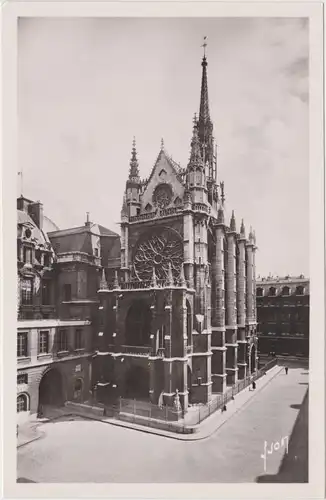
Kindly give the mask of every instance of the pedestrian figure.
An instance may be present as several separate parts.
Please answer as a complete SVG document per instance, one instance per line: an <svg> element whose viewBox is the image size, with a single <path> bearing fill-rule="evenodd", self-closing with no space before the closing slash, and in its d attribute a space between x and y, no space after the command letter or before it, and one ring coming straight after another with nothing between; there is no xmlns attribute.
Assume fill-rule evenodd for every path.
<svg viewBox="0 0 326 500"><path fill-rule="evenodd" d="M255 390L256 388L256 384L254 380L252 383L252 389Z"/></svg>
<svg viewBox="0 0 326 500"><path fill-rule="evenodd" d="M288 368L286 365L285 370L287 376L288 373Z"/></svg>
<svg viewBox="0 0 326 500"><path fill-rule="evenodd" d="M222 412L226 411L227 409L226 405L224 405L222 409Z"/></svg>

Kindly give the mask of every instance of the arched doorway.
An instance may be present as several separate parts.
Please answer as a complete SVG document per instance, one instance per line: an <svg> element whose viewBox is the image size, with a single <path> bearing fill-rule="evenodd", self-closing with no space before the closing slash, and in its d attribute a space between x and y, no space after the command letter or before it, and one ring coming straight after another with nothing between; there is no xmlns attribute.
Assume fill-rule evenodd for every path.
<svg viewBox="0 0 326 500"><path fill-rule="evenodd" d="M62 406L64 403L63 386L62 381L62 377L60 373L57 369L53 368L44 374L40 382L39 387L39 405L46 406Z"/></svg>
<svg viewBox="0 0 326 500"><path fill-rule="evenodd" d="M74 386L74 400L80 402L82 402L83 388L83 381L81 378L77 378L75 381Z"/></svg>
<svg viewBox="0 0 326 500"><path fill-rule="evenodd" d="M125 393L126 397L132 399L147 400L149 397L149 370L143 367L139 366L134 366L129 369L126 375L125 384Z"/></svg>
<svg viewBox="0 0 326 500"><path fill-rule="evenodd" d="M149 305L145 301L141 300L135 300L129 309L126 320L126 327L125 336L127 345L136 346L146 346L150 345L151 320L152 318L151 311Z"/></svg>
<svg viewBox="0 0 326 500"><path fill-rule="evenodd" d="M192 315L191 308L190 304L188 300L186 300L187 316L187 343L189 347L192 343Z"/></svg>
<svg viewBox="0 0 326 500"><path fill-rule="evenodd" d="M250 366L251 374L254 374L256 370L256 360L257 352L256 347L253 343L252 349L251 347L251 351Z"/></svg>

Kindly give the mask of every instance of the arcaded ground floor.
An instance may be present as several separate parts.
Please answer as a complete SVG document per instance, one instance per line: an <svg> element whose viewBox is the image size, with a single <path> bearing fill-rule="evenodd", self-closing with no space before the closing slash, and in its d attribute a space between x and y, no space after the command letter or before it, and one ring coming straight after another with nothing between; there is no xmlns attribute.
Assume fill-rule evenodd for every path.
<svg viewBox="0 0 326 500"><path fill-rule="evenodd" d="M309 374L307 368L291 367L287 376L283 369L236 413L231 416L214 434L203 440L186 442L115 426L106 423L78 418L71 420L62 418L43 425L44 437L18 449L17 481L52 482L252 482L278 481L301 482L307 481L308 471L308 400L305 396L307 392ZM285 449L274 445L288 436L288 455L284 454ZM267 454L266 462L262 457L265 448L270 451L274 443L273 454Z"/></svg>

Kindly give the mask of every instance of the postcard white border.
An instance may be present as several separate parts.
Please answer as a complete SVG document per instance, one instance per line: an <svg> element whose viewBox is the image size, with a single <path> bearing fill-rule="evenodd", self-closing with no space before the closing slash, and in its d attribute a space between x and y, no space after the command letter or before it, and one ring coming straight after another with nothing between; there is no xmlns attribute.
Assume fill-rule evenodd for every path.
<svg viewBox="0 0 326 500"><path fill-rule="evenodd" d="M169 2L138 1L128 2L76 2L24 2L9 1L2 6L1 17L2 24L3 58L3 133L2 137L3 153L2 186L2 237L1 286L2 308L3 395L4 449L4 498L201 498L288 498L323 498L325 494L324 487L325 465L324 454L325 432L325 407L324 362L325 358L324 285L324 240L325 220L324 216L323 123L323 5L312 2L301 3L289 2L207 2L203 1ZM278 17L309 17L310 49L310 187L310 316L310 341L311 357L309 403L309 484L200 484L101 484L97 483L87 484L16 484L16 335L16 208L17 154L17 20L19 16L38 17ZM302 228L302 238L307 234L307 228Z"/></svg>

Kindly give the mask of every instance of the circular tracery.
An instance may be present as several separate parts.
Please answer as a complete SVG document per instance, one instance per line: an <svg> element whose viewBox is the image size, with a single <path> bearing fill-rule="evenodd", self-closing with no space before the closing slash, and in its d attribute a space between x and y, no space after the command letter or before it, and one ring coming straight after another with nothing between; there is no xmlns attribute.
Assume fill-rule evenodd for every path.
<svg viewBox="0 0 326 500"><path fill-rule="evenodd" d="M162 209L166 207L171 203L172 195L172 191L171 187L167 184L163 183L164 184L159 184L156 188L153 194L153 201L155 205Z"/></svg>
<svg viewBox="0 0 326 500"><path fill-rule="evenodd" d="M137 246L134 256L134 272L137 279L144 281L151 281L153 274L153 267L157 278L163 280L167 280L170 264L174 279L178 279L180 275L181 267L183 260L183 246L181 238L177 232L168 228L161 228L148 233L142 238Z"/></svg>

